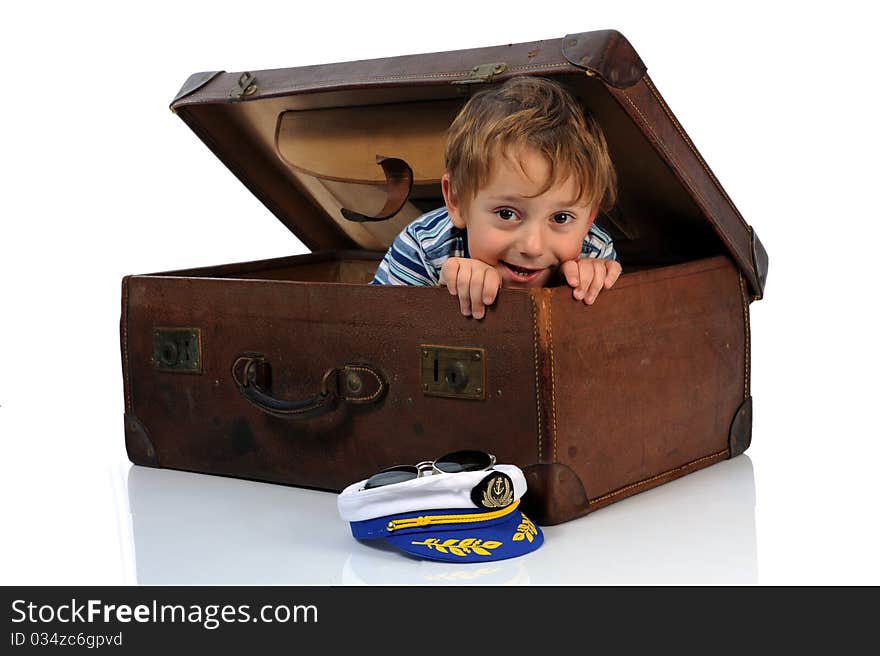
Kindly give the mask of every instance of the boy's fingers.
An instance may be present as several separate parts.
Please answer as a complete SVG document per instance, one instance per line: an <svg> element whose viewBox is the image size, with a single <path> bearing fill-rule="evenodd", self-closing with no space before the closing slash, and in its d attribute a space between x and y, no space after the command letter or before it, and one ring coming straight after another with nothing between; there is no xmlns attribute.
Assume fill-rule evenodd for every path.
<svg viewBox="0 0 880 656"><path fill-rule="evenodd" d="M593 260L589 259L583 259L578 261L579 275L579 286L573 291L574 297L578 300L584 300L587 293L587 289L592 281L594 276L594 271Z"/></svg>
<svg viewBox="0 0 880 656"><path fill-rule="evenodd" d="M495 268L491 268L486 271L483 287L483 298L482 298L484 305L491 305L496 299L498 290L501 286L502 282L501 276Z"/></svg>
<svg viewBox="0 0 880 656"><path fill-rule="evenodd" d="M441 270L440 283L442 284L446 284L451 295L455 295L457 292L457 279L460 266L458 260L454 258L450 258L443 266Z"/></svg>
<svg viewBox="0 0 880 656"><path fill-rule="evenodd" d="M470 291L470 280L472 273L472 267L461 267L458 272L456 289L459 299L461 312L465 316L470 316L471 312Z"/></svg>
<svg viewBox="0 0 880 656"><path fill-rule="evenodd" d="M576 288L579 282L578 267L578 262L573 260L565 261L561 266L561 272L566 281L571 287Z"/></svg>
<svg viewBox="0 0 880 656"><path fill-rule="evenodd" d="M470 290L471 310L472 316L476 319L482 319L485 309L483 303L483 291L484 281L486 273L486 269L478 269L472 273L470 284Z"/></svg>
<svg viewBox="0 0 880 656"><path fill-rule="evenodd" d="M608 261L607 269L607 275L605 281L605 288L611 288L620 276L622 271L621 265L616 261Z"/></svg>
<svg viewBox="0 0 880 656"><path fill-rule="evenodd" d="M595 260L593 266L594 274L586 294L585 302L588 304L592 304L595 300L603 286L605 279L605 266L601 261Z"/></svg>

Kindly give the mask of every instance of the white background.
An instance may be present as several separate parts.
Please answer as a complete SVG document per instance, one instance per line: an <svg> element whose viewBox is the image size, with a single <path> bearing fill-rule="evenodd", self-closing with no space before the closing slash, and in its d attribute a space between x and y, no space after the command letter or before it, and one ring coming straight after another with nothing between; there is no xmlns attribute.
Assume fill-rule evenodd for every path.
<svg viewBox="0 0 880 656"><path fill-rule="evenodd" d="M273 3L250 2L152 3L136 10L128 3L4 3L2 13L0 256L0 406L2 541L0 584L476 582L589 583L880 583L877 470L880 452L877 326L878 173L876 20L865 13L868 3L491 2ZM738 458L548 531L542 550L494 569L438 569L356 543L336 516L334 495L212 477L132 467L125 457L118 326L122 275L289 255L305 250L167 108L189 73L206 70L257 70L531 41L601 28L619 28L638 50L653 80L771 256L766 298L752 306L752 389L755 405L753 445L745 458Z"/></svg>

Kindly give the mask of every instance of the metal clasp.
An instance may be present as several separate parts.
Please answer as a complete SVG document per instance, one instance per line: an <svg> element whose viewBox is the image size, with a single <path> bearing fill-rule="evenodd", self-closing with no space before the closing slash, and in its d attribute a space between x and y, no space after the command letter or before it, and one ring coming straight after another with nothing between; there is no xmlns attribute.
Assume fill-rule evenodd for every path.
<svg viewBox="0 0 880 656"><path fill-rule="evenodd" d="M498 63L493 63L483 64L476 66L469 72L468 77L462 80L453 81L452 84L461 85L465 85L490 82L494 76L502 73L508 69L507 63L502 62Z"/></svg>
<svg viewBox="0 0 880 656"><path fill-rule="evenodd" d="M197 328L175 328L155 327L153 331L153 355L151 361L155 369L166 372L189 373L202 373L202 339L201 330Z"/></svg>
<svg viewBox="0 0 880 656"><path fill-rule="evenodd" d="M424 344L420 348L420 365L422 390L424 395L480 400L485 400L486 358L485 348L454 347Z"/></svg>
<svg viewBox="0 0 880 656"><path fill-rule="evenodd" d="M231 98L239 100L243 97L251 95L257 91L256 78L249 72L245 72L241 74L236 87L231 90L228 95Z"/></svg>

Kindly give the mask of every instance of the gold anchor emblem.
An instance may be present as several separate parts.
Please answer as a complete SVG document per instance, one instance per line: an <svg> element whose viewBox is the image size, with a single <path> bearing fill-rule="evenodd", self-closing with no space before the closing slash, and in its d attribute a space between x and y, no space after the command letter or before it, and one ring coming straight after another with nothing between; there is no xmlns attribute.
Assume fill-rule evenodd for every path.
<svg viewBox="0 0 880 656"><path fill-rule="evenodd" d="M486 490L483 494L481 501L483 506L487 508L499 508L508 506L513 500L513 491L511 487L510 480L504 476L497 476L489 482Z"/></svg>

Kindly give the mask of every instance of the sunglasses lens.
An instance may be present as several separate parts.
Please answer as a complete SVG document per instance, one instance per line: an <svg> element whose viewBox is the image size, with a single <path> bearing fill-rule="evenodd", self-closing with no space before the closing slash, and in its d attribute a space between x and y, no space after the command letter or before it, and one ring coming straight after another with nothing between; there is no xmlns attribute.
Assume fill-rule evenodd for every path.
<svg viewBox="0 0 880 656"><path fill-rule="evenodd" d="M364 489L376 488L407 481L417 478L418 474L417 468L412 466L400 466L390 468L377 473L370 477L365 484Z"/></svg>
<svg viewBox="0 0 880 656"><path fill-rule="evenodd" d="M455 452L438 459L434 462L434 467L445 473L453 473L473 471L478 471L489 468L491 461L489 454L479 451L468 451Z"/></svg>

